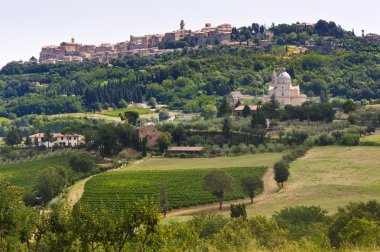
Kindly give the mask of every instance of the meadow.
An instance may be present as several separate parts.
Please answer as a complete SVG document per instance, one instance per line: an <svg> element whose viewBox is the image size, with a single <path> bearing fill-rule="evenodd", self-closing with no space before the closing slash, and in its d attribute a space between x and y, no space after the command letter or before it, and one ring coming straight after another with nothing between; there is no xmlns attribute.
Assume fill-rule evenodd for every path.
<svg viewBox="0 0 380 252"><path fill-rule="evenodd" d="M136 200L145 196L152 197L159 199L160 190L161 186L165 186L169 203L169 207L173 209L216 202L218 201L216 197L203 189L203 177L212 169L174 169L164 170L145 170L139 171L135 170L129 171L117 171L109 172L95 176L85 184L85 193L80 201L95 207L105 204L108 207L126 209L131 208ZM232 176L235 180L235 191L225 193L225 200L237 199L246 197L243 192L240 183L241 178L246 175L254 175L261 178L267 168L263 166L258 167L237 167L223 168L224 171ZM261 188L258 193L262 190Z"/></svg>
<svg viewBox="0 0 380 252"><path fill-rule="evenodd" d="M377 130L374 135L371 135L363 137L360 139L360 143L361 145L374 146L380 146L380 130Z"/></svg>
<svg viewBox="0 0 380 252"><path fill-rule="evenodd" d="M153 114L154 112L148 109L144 108L142 108L134 106L129 106L126 108L111 110L103 111L101 114L103 115L115 117L119 117L120 114L124 114L124 112L131 112L131 111L139 113L140 115Z"/></svg>
<svg viewBox="0 0 380 252"><path fill-rule="evenodd" d="M124 169L131 170L157 170L180 169L212 168L244 167L259 166L266 166L271 167L276 161L280 160L283 155L287 154L287 152L278 153L277 151L272 153L262 153L228 157L199 158L147 158L142 160L138 160L133 162Z"/></svg>

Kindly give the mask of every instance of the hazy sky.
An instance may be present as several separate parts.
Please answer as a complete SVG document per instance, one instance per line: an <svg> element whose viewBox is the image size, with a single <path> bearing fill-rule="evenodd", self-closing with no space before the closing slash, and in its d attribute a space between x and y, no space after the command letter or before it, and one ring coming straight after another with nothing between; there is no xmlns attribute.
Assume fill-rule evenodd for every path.
<svg viewBox="0 0 380 252"><path fill-rule="evenodd" d="M0 67L13 60L26 60L33 56L38 57L41 46L53 44L57 45L63 41L69 41L72 36L77 42L97 45L103 42L109 42L113 43L128 40L130 35L140 35L158 33L175 30L179 27L180 20L184 18L187 29L195 30L201 28L207 21L213 24L230 23L235 26L249 25L253 22L270 25L274 23L315 22L320 19L333 20L347 30L355 29L356 35L360 35L362 28L367 33L380 33L380 0L316 0L312 1L290 0L283 1L267 0L194 0L182 1L166 0L146 1L110 0L4 0L0 0Z"/></svg>

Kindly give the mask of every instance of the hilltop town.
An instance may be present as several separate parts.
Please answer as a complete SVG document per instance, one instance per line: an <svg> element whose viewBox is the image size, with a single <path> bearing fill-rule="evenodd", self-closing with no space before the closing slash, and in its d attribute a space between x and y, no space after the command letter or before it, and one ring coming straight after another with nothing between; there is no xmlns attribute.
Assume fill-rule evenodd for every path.
<svg viewBox="0 0 380 252"><path fill-rule="evenodd" d="M137 54L141 56L152 56L174 50L159 47L162 45L185 39L193 41L194 45L225 43L230 42L232 29L231 24L222 24L215 27L207 22L204 27L199 30L193 31L185 29L185 21L181 20L179 29L174 31L163 34L159 34L139 36L135 36L131 35L129 41L120 42L115 44L105 43L98 46L94 45L83 45L77 42L72 38L70 42L63 42L58 46L55 45L43 46L40 53L39 62L44 63L71 62L79 63L88 60L95 62L102 63L108 62L116 58ZM37 58L31 61L37 62Z"/></svg>

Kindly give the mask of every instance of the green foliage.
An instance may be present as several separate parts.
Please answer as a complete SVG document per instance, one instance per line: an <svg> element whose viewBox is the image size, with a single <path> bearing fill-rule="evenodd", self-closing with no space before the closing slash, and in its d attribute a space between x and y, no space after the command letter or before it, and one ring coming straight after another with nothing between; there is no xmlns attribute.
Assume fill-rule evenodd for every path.
<svg viewBox="0 0 380 252"><path fill-rule="evenodd" d="M343 103L342 108L343 109L344 113L348 114L349 113L355 111L357 105L356 104L353 100L347 100L347 101Z"/></svg>
<svg viewBox="0 0 380 252"><path fill-rule="evenodd" d="M326 216L327 211L322 209L318 206L295 206L282 209L281 211L277 212L273 215L273 218L277 223L279 227L288 230L288 235L289 239L294 240L299 240L304 237L315 239L324 239L324 235L326 231L330 218Z"/></svg>
<svg viewBox="0 0 380 252"><path fill-rule="evenodd" d="M185 170L130 171L125 171L114 173L106 173L96 176L86 183L86 189L81 201L95 207L101 202L112 208L117 208L122 207L118 210L127 209L132 207L131 202L144 195L149 195L155 197L158 201L161 185L165 185L168 201L171 209L176 208L209 203L217 201L215 197L203 188L204 177L211 169L187 169ZM231 176L238 181L244 176L249 174L261 177L267 168L264 167L241 167L237 168L225 168L224 171ZM234 191L225 193L224 198L228 200L245 197L241 187L238 183ZM103 187L104 183L108 185L107 188Z"/></svg>
<svg viewBox="0 0 380 252"><path fill-rule="evenodd" d="M89 173L91 172L95 165L94 160L90 153L83 151L79 152L77 152L71 155L69 161L71 168L78 172Z"/></svg>
<svg viewBox="0 0 380 252"><path fill-rule="evenodd" d="M277 183L281 184L281 188L282 187L284 182L286 182L290 174L289 171L289 165L283 161L280 161L274 164L274 179L275 179Z"/></svg>
<svg viewBox="0 0 380 252"><path fill-rule="evenodd" d="M170 115L168 111L160 111L159 114L159 121L165 121L169 119L170 119Z"/></svg>
<svg viewBox="0 0 380 252"><path fill-rule="evenodd" d="M36 178L36 195L41 198L42 203L45 204L54 197L58 195L68 183L68 179L67 174L65 169L59 168L49 167L39 172Z"/></svg>
<svg viewBox="0 0 380 252"><path fill-rule="evenodd" d="M169 208L169 204L167 195L165 186L161 186L160 191L160 198L159 203L160 201L160 207L161 211L164 215L164 219L166 216L166 214Z"/></svg>
<svg viewBox="0 0 380 252"><path fill-rule="evenodd" d="M360 140L360 136L358 134L344 133L342 136L341 140L341 144L349 146L354 146L359 145Z"/></svg>
<svg viewBox="0 0 380 252"><path fill-rule="evenodd" d="M134 125L136 125L137 121L139 117L139 113L135 111L128 111L124 112L124 115L120 115L120 116L122 120L126 120L129 124Z"/></svg>
<svg viewBox="0 0 380 252"><path fill-rule="evenodd" d="M19 130L14 127L12 127L10 131L8 133L5 138L5 142L7 145L11 145L12 147L17 144L21 143L22 139L21 133L20 130Z"/></svg>
<svg viewBox="0 0 380 252"><path fill-rule="evenodd" d="M247 219L247 215L245 207L245 204L231 204L230 207L230 214L231 218L238 218L240 217L244 219Z"/></svg>
<svg viewBox="0 0 380 252"><path fill-rule="evenodd" d="M257 191L261 189L259 188L263 188L263 183L261 179L255 176L249 175L247 175L241 179L241 183L244 193L248 195L250 197L251 201L252 204L253 202L253 198L254 198Z"/></svg>
<svg viewBox="0 0 380 252"><path fill-rule="evenodd" d="M229 192L234 190L235 185L234 184L234 179L233 177L222 170L212 170L205 175L203 185L204 189L212 193L212 195L217 196L220 204L219 208L222 209L222 204L225 192Z"/></svg>
<svg viewBox="0 0 380 252"><path fill-rule="evenodd" d="M338 208L338 213L333 216L333 222L330 226L329 231L329 236L331 245L338 248L348 244L359 246L375 246L380 244L380 228L379 224L380 218L380 204L375 201L370 201L365 203L361 202L357 203L351 203L343 208Z"/></svg>
<svg viewBox="0 0 380 252"><path fill-rule="evenodd" d="M170 133L167 132L161 135L157 138L157 144L161 152L164 152L170 146L172 141L172 137Z"/></svg>

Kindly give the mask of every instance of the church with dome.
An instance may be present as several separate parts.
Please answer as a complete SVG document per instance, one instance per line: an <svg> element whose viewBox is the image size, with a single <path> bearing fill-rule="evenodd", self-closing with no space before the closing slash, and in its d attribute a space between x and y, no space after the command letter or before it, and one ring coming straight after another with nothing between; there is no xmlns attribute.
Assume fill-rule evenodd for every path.
<svg viewBox="0 0 380 252"><path fill-rule="evenodd" d="M277 100L285 105L289 104L292 105L300 105L306 101L306 95L300 93L300 89L298 85L292 85L290 76L284 68L283 71L278 77L274 69L273 73L272 80L268 90L268 94L262 97L263 102L268 102L273 95Z"/></svg>

